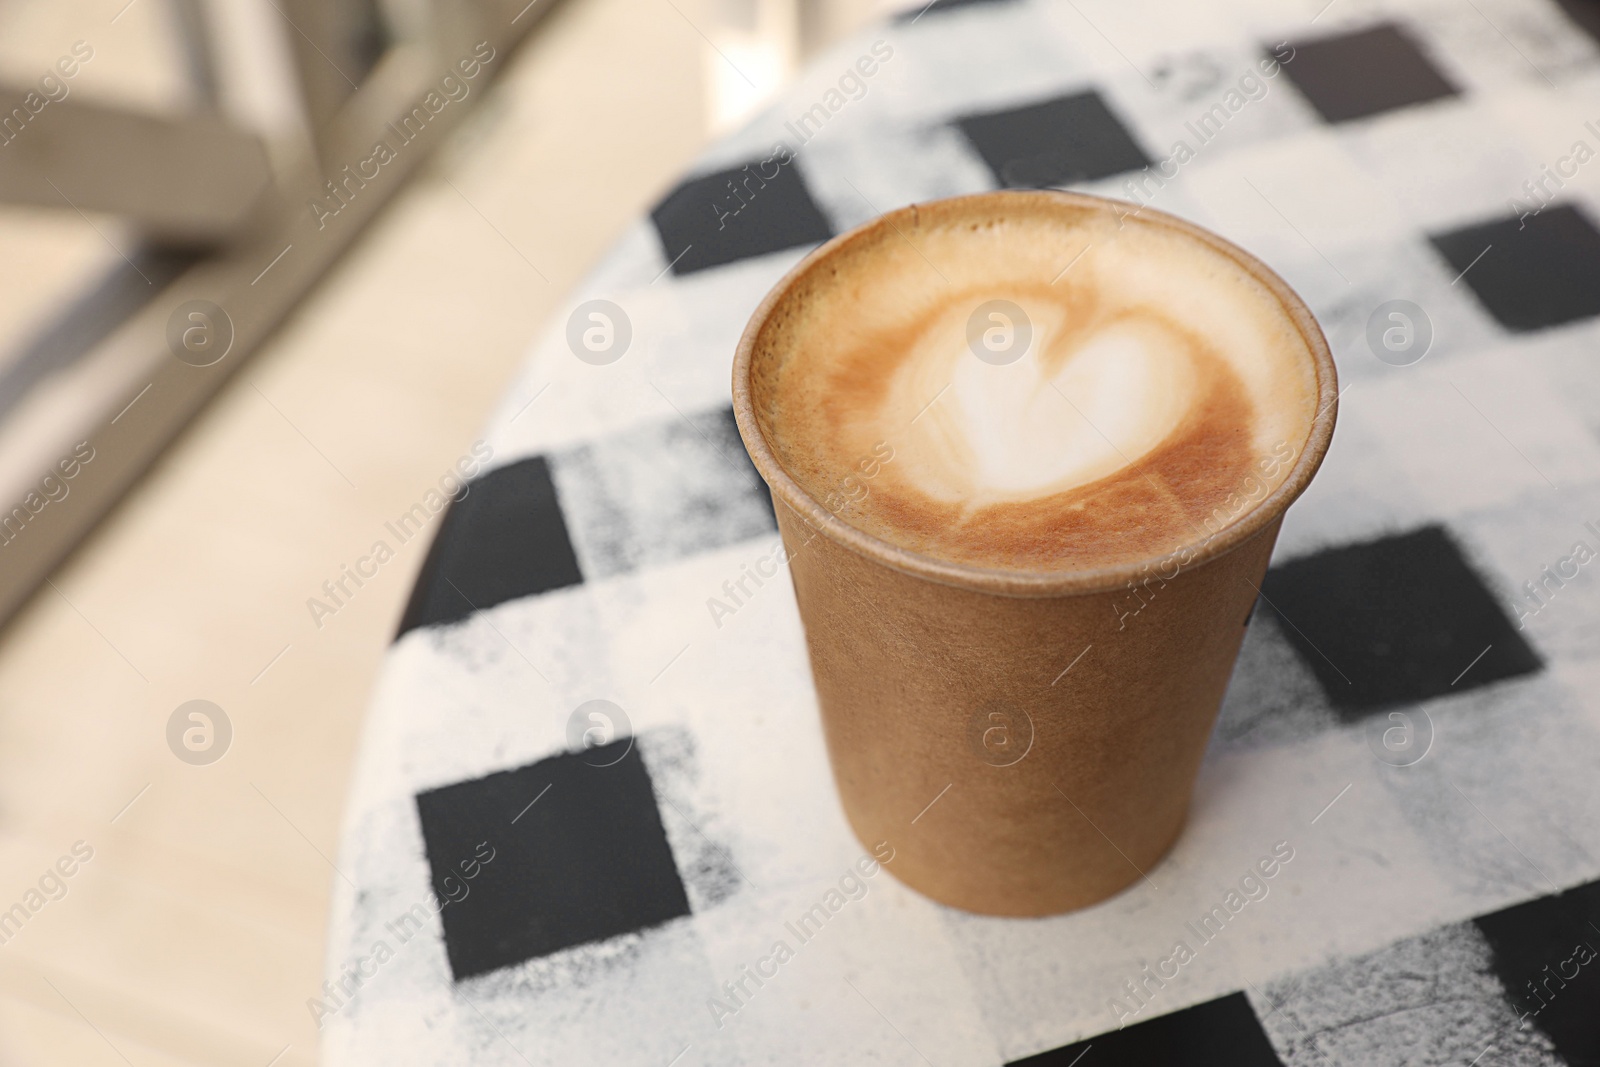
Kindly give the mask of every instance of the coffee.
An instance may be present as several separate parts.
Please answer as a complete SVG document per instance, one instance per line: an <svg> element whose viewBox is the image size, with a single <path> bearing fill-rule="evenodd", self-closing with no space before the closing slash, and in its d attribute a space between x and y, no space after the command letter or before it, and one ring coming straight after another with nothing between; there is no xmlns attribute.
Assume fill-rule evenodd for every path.
<svg viewBox="0 0 1600 1067"><path fill-rule="evenodd" d="M769 324L755 402L765 435L785 471L847 524L914 553L987 569L1055 572L1112 567L1160 557L1214 535L1276 489L1304 447L1317 412L1319 385L1308 343L1280 297L1220 243L1155 213L1134 216L1113 203L1025 193L933 204L841 250L792 289L783 316Z"/></svg>
<svg viewBox="0 0 1600 1067"><path fill-rule="evenodd" d="M758 307L734 355L733 402L741 437L771 493L806 638L824 733L843 811L863 845L895 848L894 876L943 903L994 915L1045 915L1098 902L1149 872L1179 836L1206 745L1286 508L1309 483L1329 444L1337 411L1337 377L1325 340L1304 303L1264 265L1215 236L1173 217L1075 193L997 192L901 209L830 241L791 270Z"/></svg>

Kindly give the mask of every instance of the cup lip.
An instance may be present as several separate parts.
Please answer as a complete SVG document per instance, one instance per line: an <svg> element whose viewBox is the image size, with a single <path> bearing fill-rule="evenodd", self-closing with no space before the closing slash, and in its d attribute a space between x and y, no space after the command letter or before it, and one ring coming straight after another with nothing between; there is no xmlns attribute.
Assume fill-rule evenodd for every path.
<svg viewBox="0 0 1600 1067"><path fill-rule="evenodd" d="M798 261L761 300L746 326L736 348L732 376L733 409L738 429L753 463L770 488L774 498L835 543L902 573L966 590L1016 597L1043 597L1100 593L1121 589L1187 552L1192 556L1179 570L1193 569L1235 549L1278 520L1290 504L1303 493L1325 457L1336 422L1339 391L1335 364L1322 329L1304 302L1280 276L1259 259L1213 232L1166 212L1102 196L1058 190L998 190L911 204L898 208L830 239ZM850 525L817 501L785 470L761 430L755 414L751 371L756 344L773 314L803 278L855 244L882 236L891 227L904 238L904 221L919 229L922 214L938 217L1004 212L1007 203L1040 198L1138 217L1181 231L1231 258L1272 292L1305 340L1317 380L1318 409L1293 467L1278 487L1236 521L1207 538L1187 541L1162 554L1111 566L1060 571L1009 570L948 561L904 548Z"/></svg>

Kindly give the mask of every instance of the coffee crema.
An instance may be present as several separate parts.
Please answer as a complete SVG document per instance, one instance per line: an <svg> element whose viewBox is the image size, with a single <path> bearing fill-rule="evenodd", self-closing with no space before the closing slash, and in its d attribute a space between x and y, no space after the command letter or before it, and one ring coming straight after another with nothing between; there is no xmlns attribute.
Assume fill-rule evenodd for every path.
<svg viewBox="0 0 1600 1067"><path fill-rule="evenodd" d="M1011 571L1055 572L1135 564L1203 542L1250 512L1284 480L1308 440L1320 389L1310 345L1277 293L1223 246L1156 212L1133 215L1112 202L1046 193L1010 193L942 201L828 249L785 296L759 338L752 396L761 431L783 469L812 497L853 527L901 548L954 563Z"/></svg>

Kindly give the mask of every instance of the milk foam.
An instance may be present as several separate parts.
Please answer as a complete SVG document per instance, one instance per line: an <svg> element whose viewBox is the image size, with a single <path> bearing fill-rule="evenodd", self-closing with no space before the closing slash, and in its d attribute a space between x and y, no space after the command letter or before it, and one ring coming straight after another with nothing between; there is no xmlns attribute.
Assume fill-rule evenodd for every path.
<svg viewBox="0 0 1600 1067"><path fill-rule="evenodd" d="M1195 402L1198 377L1181 340L1143 323L1127 322L1112 325L1074 349L1064 335L1064 308L1034 302L1035 311L1048 313L1033 320L1033 341L1019 360L999 366L975 358L959 333L943 323L917 343L893 373L877 419L881 426L903 425L903 472L917 487L934 499L976 507L1001 501L1033 499L1088 484L1135 463L1163 442Z"/></svg>
<svg viewBox="0 0 1600 1067"><path fill-rule="evenodd" d="M836 512L845 522L904 547L958 562L1029 569L1105 565L1154 556L1205 537L1205 519L1220 512L1235 522L1241 486L1257 501L1286 476L1291 465L1272 456L1298 455L1314 418L1318 384L1309 346L1275 293L1224 251L1149 214L1118 219L1112 211L1042 194L1019 194L968 216L955 200L936 205L871 240L851 245L798 285L764 337L757 410L782 466L818 501L862 472L861 459L892 448L892 456ZM1000 366L977 357L969 343L969 321L981 305L1008 300L1025 312L1033 331L1024 355Z"/></svg>

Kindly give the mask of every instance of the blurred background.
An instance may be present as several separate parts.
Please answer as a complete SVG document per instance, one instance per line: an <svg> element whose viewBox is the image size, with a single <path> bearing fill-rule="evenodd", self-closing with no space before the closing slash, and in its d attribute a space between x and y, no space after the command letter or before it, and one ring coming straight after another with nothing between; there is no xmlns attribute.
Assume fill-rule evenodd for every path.
<svg viewBox="0 0 1600 1067"><path fill-rule="evenodd" d="M0 1064L292 1064L316 1062L316 1030L304 1002L320 985L332 863L347 778L372 680L427 547L415 538L327 616L307 609L468 447L544 319L626 225L663 194L708 140L756 110L816 50L898 4L843 0L0 0L0 661Z"/></svg>

